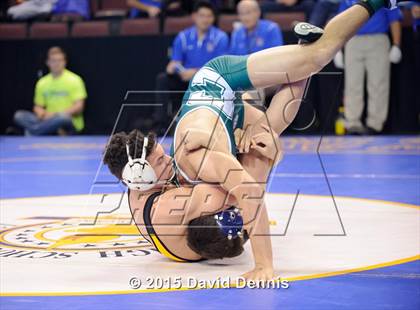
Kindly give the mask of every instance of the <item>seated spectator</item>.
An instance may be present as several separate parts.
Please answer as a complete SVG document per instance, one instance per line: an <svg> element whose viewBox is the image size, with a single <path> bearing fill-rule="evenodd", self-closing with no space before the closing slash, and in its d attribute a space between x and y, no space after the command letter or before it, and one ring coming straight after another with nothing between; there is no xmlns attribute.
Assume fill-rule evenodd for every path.
<svg viewBox="0 0 420 310"><path fill-rule="evenodd" d="M271 47L283 45L283 39L281 31L278 25L271 21L260 19L261 15L261 11L257 1L253 0L244 0L239 2L237 9L238 14L241 22L241 26L236 28L233 32L231 36L230 50L229 53L235 55L244 55L256 52Z"/></svg>
<svg viewBox="0 0 420 310"><path fill-rule="evenodd" d="M175 0L127 0L127 6L131 7L130 16L131 18L142 17L147 17L154 18L159 16L164 11L166 15L183 15L182 5L181 1Z"/></svg>
<svg viewBox="0 0 420 310"><path fill-rule="evenodd" d="M84 101L87 96L83 80L76 74L66 69L66 56L63 50L58 47L51 47L48 52L47 63L50 73L39 80L36 85L35 91L33 112L25 111L21 110L16 112L14 116L15 123L24 128L27 135L70 134L81 131L84 126L84 122L82 114L84 107Z"/></svg>
<svg viewBox="0 0 420 310"><path fill-rule="evenodd" d="M187 89L188 83L198 69L210 60L216 57L227 53L228 47L228 38L227 34L213 25L215 21L216 15L215 9L211 3L206 1L200 1L194 7L192 16L195 25L180 32L176 37L173 43L172 55L171 59L166 68L166 72L158 74L156 82L156 100L158 104L162 103L166 105L171 99L179 108L182 98L182 94L177 96L169 96L167 91L183 91ZM155 118L158 122L157 126L166 126L166 119L163 119L166 110L166 106L156 110Z"/></svg>
<svg viewBox="0 0 420 310"><path fill-rule="evenodd" d="M290 12L301 11L305 13L307 19L308 19L312 11L314 4L314 0L266 0L261 3L261 6L263 13L272 12Z"/></svg>
<svg viewBox="0 0 420 310"><path fill-rule="evenodd" d="M25 20L42 16L49 15L52 11L56 0L24 0L17 2L21 2L16 5L12 6L8 9L7 14L14 20Z"/></svg>
<svg viewBox="0 0 420 310"><path fill-rule="evenodd" d="M315 4L309 19L309 23L310 23L317 26L322 28L326 25L327 21L336 15L339 8L340 2L342 0L318 0Z"/></svg>
<svg viewBox="0 0 420 310"><path fill-rule="evenodd" d="M87 20L89 17L89 0L28 0L26 1L21 1L21 3L11 7L8 10L8 14L12 19L17 20L25 20L42 16L46 16L52 14L57 14L74 13L78 14Z"/></svg>
<svg viewBox="0 0 420 310"><path fill-rule="evenodd" d="M89 19L90 12L89 5L89 1L87 0L57 0L52 11L53 17L54 21L59 19L54 17L63 16L66 14L71 13L76 14L84 18L85 19ZM64 17L63 19L62 17L63 21L65 21Z"/></svg>

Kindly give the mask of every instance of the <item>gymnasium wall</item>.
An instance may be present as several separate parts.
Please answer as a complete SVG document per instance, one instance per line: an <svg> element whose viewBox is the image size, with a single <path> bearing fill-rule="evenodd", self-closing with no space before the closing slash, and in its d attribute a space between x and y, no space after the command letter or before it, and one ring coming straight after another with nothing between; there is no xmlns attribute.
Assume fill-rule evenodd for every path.
<svg viewBox="0 0 420 310"><path fill-rule="evenodd" d="M32 109L34 86L40 74L44 74L48 71L44 64L46 50L53 45L63 46L68 55L68 68L83 77L88 93L85 115L86 127L83 134L110 134L122 103L153 103L153 94L134 94L126 100L124 98L127 90L153 90L155 85L155 76L164 69L167 62L168 49L174 37L161 35L159 36L90 38L76 38L53 40L48 39L38 40L31 39L25 40L0 41L0 135L12 122L13 113L19 109ZM412 29L406 27L403 32L403 59L401 64L393 66L390 109L390 115L385 129L385 133L406 133L419 131L419 121L420 105L418 96L419 80L419 39L415 43ZM337 109L342 100L343 75L330 74L336 69L331 64L324 69L324 73L315 77L312 81L304 107L298 116L296 127L305 127L312 114L312 106L316 111L317 119L311 127L303 131L289 130L289 133L333 133ZM121 120L122 125L117 129L128 129L134 126L140 127L145 130L154 124L141 121L149 119L150 110L142 109L141 111L124 113ZM294 42L291 33L285 33L286 42Z"/></svg>

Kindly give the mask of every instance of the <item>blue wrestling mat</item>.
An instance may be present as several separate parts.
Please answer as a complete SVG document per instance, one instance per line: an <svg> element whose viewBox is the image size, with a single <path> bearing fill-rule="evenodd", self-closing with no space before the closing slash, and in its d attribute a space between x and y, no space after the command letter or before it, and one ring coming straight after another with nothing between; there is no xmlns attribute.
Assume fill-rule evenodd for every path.
<svg viewBox="0 0 420 310"><path fill-rule="evenodd" d="M211 309L420 309L420 138L416 136L362 137L285 137L283 141L285 157L272 173L268 188L267 203L271 227L276 273L290 282L288 288L253 289L249 288L223 289L199 289L187 284L188 279L199 278L205 281L225 276L234 277L249 270L250 249L236 261L223 263L180 264L168 261L151 249L141 236L134 236L135 226L131 226L123 189L101 165L101 157L107 137L92 137L0 138L0 293L0 309L183 309L190 308ZM182 288L160 287L134 289L129 285L133 276L146 283L148 277L169 280L175 277L182 277ZM162 143L167 151L171 141L167 139ZM121 209L114 211L113 206L122 201Z"/></svg>

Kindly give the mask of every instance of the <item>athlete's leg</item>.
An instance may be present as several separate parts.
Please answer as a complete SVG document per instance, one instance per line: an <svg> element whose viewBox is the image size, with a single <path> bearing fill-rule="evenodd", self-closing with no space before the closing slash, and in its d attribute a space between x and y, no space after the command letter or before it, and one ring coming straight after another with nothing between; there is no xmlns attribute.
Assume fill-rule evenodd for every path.
<svg viewBox="0 0 420 310"><path fill-rule="evenodd" d="M295 117L300 107L307 83L307 79L292 83L283 85L281 89L274 95L272 99L269 107L265 113L266 121L269 126L279 135L291 124ZM258 126L257 122L264 120L264 117L258 121L254 122L254 129L257 129Z"/></svg>
<svg viewBox="0 0 420 310"><path fill-rule="evenodd" d="M244 132L239 140L237 147L240 153L248 153L250 150L251 141L254 135L258 134L265 131L261 125L264 124L269 126L277 134L272 138L276 139L293 121L300 107L305 90L306 89L307 79L284 85L283 85L281 89L276 93L272 99L270 106L264 113L247 103L247 93L243 94L242 98L244 102L244 112L245 112L243 128Z"/></svg>
<svg viewBox="0 0 420 310"><path fill-rule="evenodd" d="M318 72L327 64L328 64L337 52L357 31L369 18L369 13L367 9L360 5L355 5L333 18L327 25L321 38L312 44L300 45L288 45L264 50L250 55L247 61L247 66L249 78L254 87L259 88L269 87L273 85L291 83L307 78L311 75ZM379 0L371 0L378 2Z"/></svg>
<svg viewBox="0 0 420 310"><path fill-rule="evenodd" d="M273 166L273 161L267 158L262 156L254 150L251 149L249 153L239 154L238 159L242 165L245 170L254 178L256 182L264 188L266 188L268 177Z"/></svg>
<svg viewBox="0 0 420 310"><path fill-rule="evenodd" d="M267 158L262 156L256 151L251 149L249 152L237 155L239 160L247 172L251 174L254 179L263 186L266 187L268 177L273 165L273 161ZM264 118L264 113L251 105L245 102L244 103L244 129ZM272 138L278 138L278 136Z"/></svg>
<svg viewBox="0 0 420 310"><path fill-rule="evenodd" d="M252 103L248 99L248 92L244 93L242 97L244 101L244 110L245 114L244 119L244 129L250 126L254 126L254 130L261 123L268 125L279 135L287 128L294 119L299 109L305 90L307 82L307 79L288 84L283 85L277 93L273 96L269 108L263 113L246 102Z"/></svg>

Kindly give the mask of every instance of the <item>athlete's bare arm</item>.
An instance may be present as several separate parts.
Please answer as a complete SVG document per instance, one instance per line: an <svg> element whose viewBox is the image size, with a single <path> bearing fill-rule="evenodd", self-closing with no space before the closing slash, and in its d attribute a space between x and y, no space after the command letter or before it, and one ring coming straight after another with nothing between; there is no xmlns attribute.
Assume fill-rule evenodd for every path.
<svg viewBox="0 0 420 310"><path fill-rule="evenodd" d="M153 215L152 219L154 226L161 224L169 225L170 230L177 229L184 232L190 221L201 216L217 213L235 204L235 200L230 196L218 185L204 184L205 183L190 187L181 187L168 190L161 194L157 200L157 207Z"/></svg>
<svg viewBox="0 0 420 310"><path fill-rule="evenodd" d="M193 219L210 214L215 214L233 205L236 205L236 200L217 185L205 184L200 184L193 187L184 187L171 189L163 193L156 202L156 207L153 213L152 220L155 229L159 235L185 236L188 223ZM271 244L268 227L269 227L268 218L265 206L262 204L259 208L242 210L242 215L244 219L244 227L249 233L254 257L255 265L253 270L242 275L247 279L260 280L268 280L274 277L271 248Z"/></svg>
<svg viewBox="0 0 420 310"><path fill-rule="evenodd" d="M269 229L269 222L266 207L263 200L265 191L265 183L258 182L245 170L240 162L232 155L205 149L200 149L187 155L190 163L200 179L206 182L217 183L230 194L235 197L238 205L242 212L245 228L249 233L254 257L255 267L258 271L257 275L253 275L252 278L264 280L271 279L274 275L273 271L272 250Z"/></svg>
<svg viewBox="0 0 420 310"><path fill-rule="evenodd" d="M251 137L249 150L254 150L262 156L267 158L273 161L274 165L278 163L282 158L281 143L277 133L271 128L269 126L262 122L259 128L264 132L257 133ZM210 133L199 128L192 127L186 131L181 133L181 139L184 145L185 151L187 153L195 151L201 148L209 149L208 147L211 137ZM244 135L244 130L237 128L235 131L235 144L238 145Z"/></svg>
<svg viewBox="0 0 420 310"><path fill-rule="evenodd" d="M284 85L281 88L273 97L269 107L264 113L258 113L259 117L247 123L237 145L240 153L248 153L253 144L254 137L263 134L267 131L266 127L269 127L274 138L282 134L294 119L300 107L307 83L307 79L293 83ZM243 93L243 98L245 100L247 93Z"/></svg>

